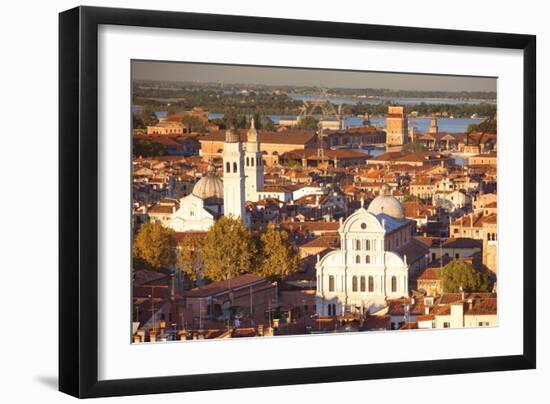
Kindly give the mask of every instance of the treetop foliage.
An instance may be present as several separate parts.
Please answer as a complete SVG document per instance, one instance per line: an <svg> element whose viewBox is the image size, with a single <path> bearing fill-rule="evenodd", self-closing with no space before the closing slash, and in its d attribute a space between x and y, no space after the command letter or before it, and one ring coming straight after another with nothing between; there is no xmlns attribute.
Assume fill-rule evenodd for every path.
<svg viewBox="0 0 550 404"><path fill-rule="evenodd" d="M461 287L464 292L485 292L489 290L489 279L487 275L475 269L472 264L462 260L453 260L443 267L441 271L441 277L443 284L444 293L456 293L461 291Z"/></svg>
<svg viewBox="0 0 550 404"><path fill-rule="evenodd" d="M170 269L176 262L175 248L176 244L173 235L173 230L164 227L159 223L146 223L141 226L139 231L134 239L133 246L134 269L148 269L155 270ZM136 268L136 266L141 267L143 268Z"/></svg>

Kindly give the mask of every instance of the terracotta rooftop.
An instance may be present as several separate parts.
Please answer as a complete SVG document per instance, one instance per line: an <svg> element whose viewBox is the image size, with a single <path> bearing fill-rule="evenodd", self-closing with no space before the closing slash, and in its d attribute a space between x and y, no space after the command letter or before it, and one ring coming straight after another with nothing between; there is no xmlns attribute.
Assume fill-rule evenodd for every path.
<svg viewBox="0 0 550 404"><path fill-rule="evenodd" d="M270 132L260 131L258 135L260 143L269 144L287 144L304 145L310 142L315 138L315 133L312 131L298 130L289 130L282 132ZM200 142L225 142L225 130L219 130L217 131L213 131L206 135L199 138ZM247 142L247 130L241 129L239 132L239 137L241 142Z"/></svg>
<svg viewBox="0 0 550 404"><path fill-rule="evenodd" d="M466 315L496 315L497 311L497 298L487 298L483 299L474 301L471 308L469 306L465 312Z"/></svg>
<svg viewBox="0 0 550 404"><path fill-rule="evenodd" d="M487 215L487 216L480 214L469 214L458 218L450 224L454 226L469 227L482 227L484 223L491 224L496 224L497 218L496 214Z"/></svg>
<svg viewBox="0 0 550 404"><path fill-rule="evenodd" d="M440 269L438 268L425 268L418 277L417 280L428 281L435 281L440 280Z"/></svg>
<svg viewBox="0 0 550 404"><path fill-rule="evenodd" d="M226 280L214 282L207 285L187 291L183 292L183 295L187 297L205 297L222 293L237 289L262 283L269 283L265 278L251 274L247 274L239 276Z"/></svg>
<svg viewBox="0 0 550 404"><path fill-rule="evenodd" d="M340 240L338 233L327 233L308 241L300 246L300 248L333 248L337 246Z"/></svg>
<svg viewBox="0 0 550 404"><path fill-rule="evenodd" d="M323 153L325 158L354 159L362 159L366 160L370 157L367 154L353 149L324 149ZM318 148L306 148L304 149L300 149L292 150L287 152L282 155L287 158L294 158L298 159L305 158L309 159L316 158L320 158L318 155Z"/></svg>
<svg viewBox="0 0 550 404"><path fill-rule="evenodd" d="M339 230L339 222L335 221L333 222L319 221L313 222L284 222L280 224L281 228L288 231L309 232L322 231L326 231L335 232Z"/></svg>

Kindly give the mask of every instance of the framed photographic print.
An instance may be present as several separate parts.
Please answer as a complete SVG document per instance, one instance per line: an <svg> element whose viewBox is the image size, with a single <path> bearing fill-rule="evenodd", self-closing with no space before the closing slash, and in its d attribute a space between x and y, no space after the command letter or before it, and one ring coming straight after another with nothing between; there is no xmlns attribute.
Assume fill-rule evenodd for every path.
<svg viewBox="0 0 550 404"><path fill-rule="evenodd" d="M79 397L92 397L523 369L535 368L535 36L525 35L156 11L80 7L60 13L60 391Z"/></svg>

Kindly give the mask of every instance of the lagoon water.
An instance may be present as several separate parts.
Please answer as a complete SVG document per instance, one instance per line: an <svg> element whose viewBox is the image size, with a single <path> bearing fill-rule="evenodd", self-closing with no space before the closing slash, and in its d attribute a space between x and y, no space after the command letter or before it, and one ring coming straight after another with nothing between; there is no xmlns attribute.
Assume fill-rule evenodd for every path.
<svg viewBox="0 0 550 404"><path fill-rule="evenodd" d="M438 127L441 132L456 133L464 133L470 124L477 124L481 122L482 118L438 118ZM414 127L416 132L426 132L430 125L430 118L423 118L409 118L409 127ZM346 127L356 127L363 126L363 118L351 116L346 118ZM370 120L372 124L382 129L384 129L386 125L386 119L382 116L372 116ZM282 115L267 115L276 125L280 120ZM223 118L224 114L222 113L209 113L209 119ZM166 116L166 111L155 111L156 115L160 118ZM132 112L137 112L142 108L139 106L132 106Z"/></svg>
<svg viewBox="0 0 550 404"><path fill-rule="evenodd" d="M473 119L471 118L438 118L438 127L441 132L456 133L464 133L470 124L476 124L480 123L482 119L478 118ZM426 132L430 125L430 118L409 118L409 126L414 127L416 132ZM358 127L363 126L363 118L359 117L346 117L346 127ZM373 116L370 120L372 124L382 129L386 128L386 118L382 116ZM271 120L276 124L280 122L281 115L268 115ZM223 114L219 113L209 113L209 119L223 118Z"/></svg>
<svg viewBox="0 0 550 404"><path fill-rule="evenodd" d="M428 104L445 104L449 105L464 104L478 104L482 103L495 104L496 100L486 99L465 99L443 98L427 98L409 97L405 98L397 97L378 96L370 98L347 97L343 96L329 96L325 98L335 105L346 104L354 105L360 102L364 104L371 104L392 103L404 105L417 104L423 103ZM318 100L320 96L310 95L289 93L288 96L294 100L303 101Z"/></svg>

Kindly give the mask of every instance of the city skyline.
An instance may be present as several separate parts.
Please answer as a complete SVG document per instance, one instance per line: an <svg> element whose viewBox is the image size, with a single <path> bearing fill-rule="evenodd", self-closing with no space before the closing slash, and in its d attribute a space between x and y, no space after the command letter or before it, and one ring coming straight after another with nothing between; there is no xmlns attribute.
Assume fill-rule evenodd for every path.
<svg viewBox="0 0 550 404"><path fill-rule="evenodd" d="M370 88L408 91L491 92L496 92L497 79L492 77L450 76L431 74L413 74L388 72L350 71L305 68L210 64L185 62L151 61L132 61L132 76L134 80L148 80L182 82L193 82L210 83L221 82L233 84L279 86L316 86L336 88L355 88L359 89Z"/></svg>

